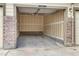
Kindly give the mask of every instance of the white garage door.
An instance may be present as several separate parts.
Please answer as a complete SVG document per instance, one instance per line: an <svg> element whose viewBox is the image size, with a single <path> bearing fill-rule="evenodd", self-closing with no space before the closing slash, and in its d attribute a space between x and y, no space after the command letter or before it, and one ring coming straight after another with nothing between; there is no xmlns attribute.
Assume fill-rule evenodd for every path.
<svg viewBox="0 0 79 59"><path fill-rule="evenodd" d="M77 45L79 45L79 11L76 11L75 14L75 40Z"/></svg>
<svg viewBox="0 0 79 59"><path fill-rule="evenodd" d="M4 8L0 7L0 48L4 47L3 46L3 9Z"/></svg>

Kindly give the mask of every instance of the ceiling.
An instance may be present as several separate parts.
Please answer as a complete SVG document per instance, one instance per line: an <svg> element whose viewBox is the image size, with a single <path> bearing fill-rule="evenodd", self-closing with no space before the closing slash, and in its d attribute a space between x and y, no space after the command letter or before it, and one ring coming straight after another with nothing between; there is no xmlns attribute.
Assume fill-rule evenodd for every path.
<svg viewBox="0 0 79 59"><path fill-rule="evenodd" d="M51 9L45 8L38 8L26 7L19 7L18 9L20 13L24 13L37 14L48 14L52 13L56 11L56 9L53 9L49 8Z"/></svg>

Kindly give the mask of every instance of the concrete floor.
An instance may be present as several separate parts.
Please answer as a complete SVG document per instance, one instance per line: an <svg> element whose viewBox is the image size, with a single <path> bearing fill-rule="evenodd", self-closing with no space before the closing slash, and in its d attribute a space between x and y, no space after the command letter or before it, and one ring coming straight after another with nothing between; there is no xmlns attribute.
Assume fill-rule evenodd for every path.
<svg viewBox="0 0 79 59"><path fill-rule="evenodd" d="M79 56L79 47L55 47L57 48L53 47L55 48L19 48L15 49L7 50L0 49L0 56Z"/></svg>
<svg viewBox="0 0 79 59"><path fill-rule="evenodd" d="M29 36L23 35L25 36L20 36L18 39L17 44L17 48L47 48L52 47L50 48L54 47L58 47L58 43L59 42L55 41L55 39L52 39L48 37L44 36L32 36L34 35Z"/></svg>
<svg viewBox="0 0 79 59"><path fill-rule="evenodd" d="M4 50L5 49L0 49L0 56L79 56L79 47L65 47L60 45L56 43L56 41L47 37L37 36L20 36L18 40L18 48L14 49Z"/></svg>

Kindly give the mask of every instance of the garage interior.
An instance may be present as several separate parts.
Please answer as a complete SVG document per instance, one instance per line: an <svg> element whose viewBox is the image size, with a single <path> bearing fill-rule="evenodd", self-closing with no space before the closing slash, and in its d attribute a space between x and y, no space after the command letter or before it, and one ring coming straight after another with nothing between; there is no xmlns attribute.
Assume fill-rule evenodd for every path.
<svg viewBox="0 0 79 59"><path fill-rule="evenodd" d="M29 7L17 7L17 34L18 38L17 39L17 48L22 48L27 47L25 48L29 47L33 48L38 47L38 48L43 47L54 47L63 46L64 44L64 9L60 9L46 8L45 7L46 6L41 6L43 7L45 8L40 8L42 7L40 6L39 8Z"/></svg>

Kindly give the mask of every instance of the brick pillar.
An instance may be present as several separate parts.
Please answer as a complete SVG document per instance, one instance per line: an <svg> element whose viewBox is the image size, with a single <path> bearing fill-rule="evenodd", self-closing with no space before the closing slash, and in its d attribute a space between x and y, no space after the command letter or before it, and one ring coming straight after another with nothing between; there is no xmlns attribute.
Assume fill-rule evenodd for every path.
<svg viewBox="0 0 79 59"><path fill-rule="evenodd" d="M72 4L67 8L67 15L66 13L67 16L65 20L65 28L66 26L65 31L65 41L64 42L65 46L74 46L75 41L74 36L75 38L74 33L74 28L75 30L74 25L74 8Z"/></svg>
<svg viewBox="0 0 79 59"><path fill-rule="evenodd" d="M3 45L4 49L7 49L16 48L16 25L15 12L15 8L13 4L6 4L5 7L5 11L4 24L4 28L3 26L4 30L3 29L4 35L3 33L4 36Z"/></svg>

